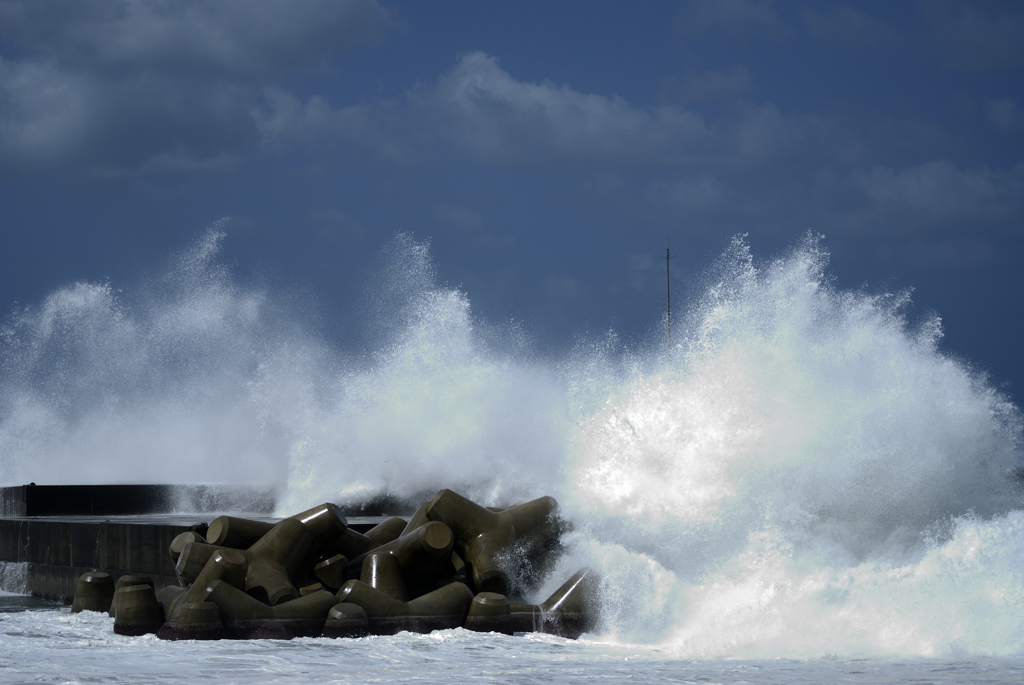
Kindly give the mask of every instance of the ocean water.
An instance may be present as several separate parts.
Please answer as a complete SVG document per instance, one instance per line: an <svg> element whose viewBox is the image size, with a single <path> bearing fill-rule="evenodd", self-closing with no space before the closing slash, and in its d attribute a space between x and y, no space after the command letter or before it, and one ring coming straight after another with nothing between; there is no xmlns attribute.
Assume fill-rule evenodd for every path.
<svg viewBox="0 0 1024 685"><path fill-rule="evenodd" d="M630 682L710 683L1019 683L1024 677L1024 657L867 658L831 657L804 659L687 658L657 646L620 644L596 636L575 641L542 635L509 636L454 630L346 640L316 639L198 642L162 642L151 635L135 638L114 635L110 617L94 612L71 614L69 608L43 607L43 602L29 598L0 598L0 682L63 684L99 683L154 684L185 682L212 682L244 685L260 683L305 684L350 682L412 683L486 682L491 683L607 683Z"/></svg>
<svg viewBox="0 0 1024 685"><path fill-rule="evenodd" d="M220 234L214 229L176 259L168 272L123 292L107 283L75 283L7 316L0 333L0 480L4 482L248 482L278 486L282 515L322 501L356 502L383 491L415 500L448 486L485 504L507 504L546 494L556 496L573 527L554 571L527 599L542 599L581 565L600 571L602 619L595 633L575 643L548 636L477 635L459 631L346 641L180 644L113 636L108 619L7 597L0 618L0 682L169 682L219 677L226 682L430 681L445 679L527 682L589 679L698 682L1020 682L1024 665L1024 499L1017 471L1024 465L1022 414L985 376L942 349L939 317L908 321L909 295L844 289L828 277L826 249L810 236L777 260L758 261L738 238L705 273L703 294L674 317L672 346L656 331L647 344L623 345L613 334L585 337L559 359L537 355L520 327L474 316L469 294L438 283L427 245L399 234L365 299L368 350L338 350L282 294L240 285L218 258Z"/></svg>

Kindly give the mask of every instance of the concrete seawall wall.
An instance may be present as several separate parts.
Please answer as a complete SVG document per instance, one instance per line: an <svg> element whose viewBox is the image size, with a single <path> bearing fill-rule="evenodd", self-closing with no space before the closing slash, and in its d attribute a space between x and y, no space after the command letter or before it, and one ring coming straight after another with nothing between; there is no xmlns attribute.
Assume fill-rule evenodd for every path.
<svg viewBox="0 0 1024 685"><path fill-rule="evenodd" d="M156 588L179 583L168 550L171 540L182 532L194 530L205 536L208 521L223 513L270 521L276 498L273 490L242 486L200 485L196 486L158 485L37 486L33 484L0 488L0 579L6 587L0 588L71 604L80 574L94 570L109 572L115 579L128 573L152 576ZM344 510L353 531L364 532L385 519L385 512L396 503L386 498Z"/></svg>
<svg viewBox="0 0 1024 685"><path fill-rule="evenodd" d="M78 577L88 570L103 570L117 577L128 573L150 575L158 587L177 583L173 565L167 550L174 537L194 527L183 523L85 521L11 518L0 520L0 562L28 564L25 570L25 591L35 596L68 603L72 601Z"/></svg>
<svg viewBox="0 0 1024 685"><path fill-rule="evenodd" d="M181 532L192 530L205 534L206 524L188 523L189 519L178 516L163 521L158 517L141 517L137 519L112 521L63 518L0 518L0 565L26 565L8 576L17 577L25 586L0 588L71 604L80 574L95 570L109 572L115 579L126 574L141 574L151 576L157 589L178 583L168 549L171 542ZM349 520L349 528L364 533L387 517L360 517Z"/></svg>
<svg viewBox="0 0 1024 685"><path fill-rule="evenodd" d="M133 484L95 485L38 485L32 484L0 488L0 517L81 516L129 516L159 513L182 512L187 514L232 511L243 511L263 515L271 515L276 505L277 493L273 488L265 487L209 484L193 485Z"/></svg>

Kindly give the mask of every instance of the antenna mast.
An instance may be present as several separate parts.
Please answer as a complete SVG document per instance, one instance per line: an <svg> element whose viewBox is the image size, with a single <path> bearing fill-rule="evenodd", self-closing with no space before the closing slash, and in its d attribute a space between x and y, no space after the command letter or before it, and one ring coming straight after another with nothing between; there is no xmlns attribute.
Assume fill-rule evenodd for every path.
<svg viewBox="0 0 1024 685"><path fill-rule="evenodd" d="M670 237L669 240L669 247L666 248L666 253L665 257L666 261L666 339L667 353L671 353L671 310L670 287L670 270L669 266L670 254Z"/></svg>

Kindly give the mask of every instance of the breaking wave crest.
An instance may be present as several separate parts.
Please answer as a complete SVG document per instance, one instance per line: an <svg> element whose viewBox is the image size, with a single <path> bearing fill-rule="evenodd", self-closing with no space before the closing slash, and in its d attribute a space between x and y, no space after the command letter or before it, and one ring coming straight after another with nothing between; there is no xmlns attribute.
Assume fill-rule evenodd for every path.
<svg viewBox="0 0 1024 685"><path fill-rule="evenodd" d="M465 292L438 284L426 245L401 234L367 290L370 351L340 351L311 327L282 294L240 286L217 259L220 234L215 227L163 275L124 294L109 284L75 283L9 315L0 333L0 472L4 483L229 482L278 485L281 511L298 510L318 501L359 502L382 493L410 499L446 486L491 505L552 493L575 525L561 567L539 594L584 563L602 571L605 610L600 639L653 645L686 656L750 656L1003 654L1024 652L1024 514L1018 480L1022 435L1021 412L974 370L941 350L938 318L907 324L908 295L840 290L826 277L827 254L812 236L778 260L759 265L739 238L708 271L703 295L685 314L668 352L662 342L627 350L612 335L583 341L559 360L537 356L517 326L487 323L474 315Z"/></svg>
<svg viewBox="0 0 1024 685"><path fill-rule="evenodd" d="M691 656L738 655L753 657L879 654L1019 653L1024 646L1024 517L1016 473L1020 465L1021 413L966 365L938 351L940 325L934 317L911 329L904 318L908 297L839 291L825 277L827 254L810 238L786 257L757 269L744 242L736 240L711 274L703 299L694 306L669 358L636 370L608 389L602 404L576 418L567 464L570 501L586 526L578 544L606 570L608 630L622 640L656 641Z"/></svg>

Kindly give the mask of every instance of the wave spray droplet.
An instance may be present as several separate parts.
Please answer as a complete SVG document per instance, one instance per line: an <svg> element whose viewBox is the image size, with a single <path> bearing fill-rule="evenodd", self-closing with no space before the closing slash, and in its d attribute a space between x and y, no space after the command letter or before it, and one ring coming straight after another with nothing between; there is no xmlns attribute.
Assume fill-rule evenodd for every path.
<svg viewBox="0 0 1024 685"><path fill-rule="evenodd" d="M673 326L673 352L665 356L663 334L652 335L649 350L622 351L613 338L582 343L561 360L535 357L515 326L492 325L474 316L465 293L438 285L426 246L403 234L394 238L367 305L374 348L359 356L334 348L284 305L285 295L238 286L216 258L221 235L213 229L162 277L124 294L105 284L70 285L7 318L0 339L0 472L6 485L27 482L249 482L281 486L280 511L298 510L320 501L357 502L383 492L412 499L448 486L482 503L507 504L553 494L576 526L551 583L586 565L602 577L604 639L649 644L685 656L750 656L1006 654L1024 650L1024 508L1015 471L1021 467L1021 413L970 367L940 351L937 318L912 327L906 322L907 296L841 291L826 278L827 254L812 237L776 261L758 266L740 238L708 272L705 292ZM540 599L556 588L536 588Z"/></svg>
<svg viewBox="0 0 1024 685"><path fill-rule="evenodd" d="M580 543L605 564L611 628L624 639L665 641L686 655L819 656L826 654L939 654L961 649L976 653L1014 653L1024 646L1024 516L1014 470L1020 466L1021 414L973 371L938 351L939 325L933 319L910 331L902 315L907 298L836 291L823 276L827 255L812 238L787 257L757 270L743 241L736 241L717 266L703 298L689 313L689 337L679 342L671 359L637 366L625 379L609 386L604 403L579 417L567 465L573 504L591 531Z"/></svg>

